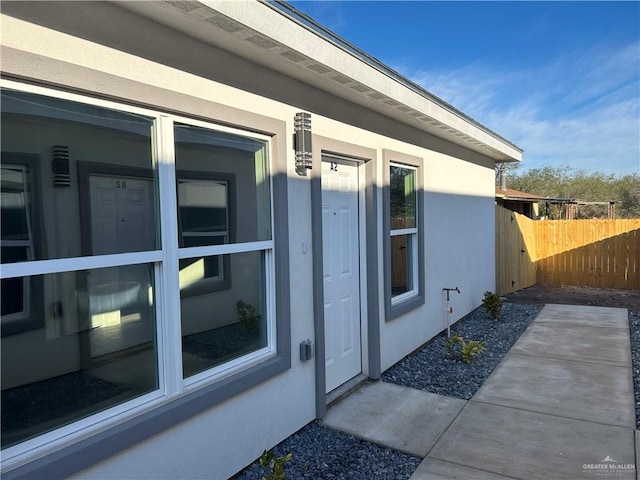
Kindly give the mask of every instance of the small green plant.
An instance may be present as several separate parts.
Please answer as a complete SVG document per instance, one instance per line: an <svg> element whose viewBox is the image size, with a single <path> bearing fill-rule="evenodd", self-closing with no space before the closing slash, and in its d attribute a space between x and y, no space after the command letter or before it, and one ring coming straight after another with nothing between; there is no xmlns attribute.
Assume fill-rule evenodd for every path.
<svg viewBox="0 0 640 480"><path fill-rule="evenodd" d="M502 300L500 296L490 291L485 291L483 299L482 304L485 310L494 320L498 320L501 318L502 308Z"/></svg>
<svg viewBox="0 0 640 480"><path fill-rule="evenodd" d="M448 357L454 360L460 360L470 365L480 354L485 349L484 345L484 341L469 340L465 341L463 337L458 333L457 333L451 337L444 339L444 346Z"/></svg>
<svg viewBox="0 0 640 480"><path fill-rule="evenodd" d="M458 353L456 347L459 343L463 341L463 337L458 333L457 333L451 337L446 338L444 341L444 345L447 352L447 357L454 359L458 356Z"/></svg>
<svg viewBox="0 0 640 480"><path fill-rule="evenodd" d="M236 313L238 318L240 322L248 332L253 333L257 333L258 331L259 324L258 320L260 315L257 312L254 306L243 301L239 300L236 304Z"/></svg>
<svg viewBox="0 0 640 480"><path fill-rule="evenodd" d="M460 350L462 361L470 365L480 354L485 349L484 345L484 341L469 340L467 341L462 340Z"/></svg>
<svg viewBox="0 0 640 480"><path fill-rule="evenodd" d="M286 480L286 474L284 471L284 465L291 460L292 454L290 453L285 456L277 457L272 450L267 451L265 450L258 461L267 475L262 477L262 480Z"/></svg>

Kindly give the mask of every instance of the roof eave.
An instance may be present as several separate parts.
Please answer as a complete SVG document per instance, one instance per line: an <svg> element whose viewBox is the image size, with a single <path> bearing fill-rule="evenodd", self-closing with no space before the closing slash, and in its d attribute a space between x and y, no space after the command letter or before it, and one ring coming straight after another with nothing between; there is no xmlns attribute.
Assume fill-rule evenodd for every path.
<svg viewBox="0 0 640 480"><path fill-rule="evenodd" d="M317 31L277 6L261 0L253 1L202 0L191 2L178 2L164 0L160 2L139 2L117 1L118 5L191 36L323 90L390 118L467 148L499 162L522 161L522 149L508 141L361 51L351 51L341 42L327 34L328 30Z"/></svg>

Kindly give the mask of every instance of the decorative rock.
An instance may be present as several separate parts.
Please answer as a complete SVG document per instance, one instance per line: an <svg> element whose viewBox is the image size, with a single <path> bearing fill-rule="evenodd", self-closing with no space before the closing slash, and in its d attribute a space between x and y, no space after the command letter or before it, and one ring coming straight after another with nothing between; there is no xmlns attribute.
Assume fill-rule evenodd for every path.
<svg viewBox="0 0 640 480"><path fill-rule="evenodd" d="M501 320L495 321L480 307L475 310L451 327L451 334L460 333L465 340L485 341L485 349L473 363L469 364L448 358L443 343L446 333L441 334L420 351L407 357L382 374L381 380L443 395L466 399L470 399L541 310L542 305L527 305L504 303ZM414 375L418 371L424 372L420 375Z"/></svg>

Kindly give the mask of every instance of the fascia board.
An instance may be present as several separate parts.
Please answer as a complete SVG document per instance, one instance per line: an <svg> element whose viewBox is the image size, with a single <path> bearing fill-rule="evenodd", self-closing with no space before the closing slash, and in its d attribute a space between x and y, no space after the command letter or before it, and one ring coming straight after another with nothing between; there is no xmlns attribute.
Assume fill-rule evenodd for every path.
<svg viewBox="0 0 640 480"><path fill-rule="evenodd" d="M116 1L121 7L135 11L139 14L166 24L184 33L194 35L197 28L199 38L217 46L330 92L340 95L357 104L363 105L384 115L485 155L498 161L521 161L522 150L492 132L466 120L463 116L412 90L393 78L339 47L317 33L298 23L265 3L255 0L201 0L176 6L175 2L138 2ZM316 65L325 67L332 72L326 75L314 72L267 50L262 50L246 39L247 32L252 32L267 40L312 60ZM231 34L218 29L209 22L196 26L194 19L201 18L220 13L248 30L241 35ZM366 95L358 93L353 86L342 86L327 77L334 73L341 75L357 86L366 87L368 91ZM371 100L373 92L385 100ZM191 16L190 21L185 21L185 15Z"/></svg>

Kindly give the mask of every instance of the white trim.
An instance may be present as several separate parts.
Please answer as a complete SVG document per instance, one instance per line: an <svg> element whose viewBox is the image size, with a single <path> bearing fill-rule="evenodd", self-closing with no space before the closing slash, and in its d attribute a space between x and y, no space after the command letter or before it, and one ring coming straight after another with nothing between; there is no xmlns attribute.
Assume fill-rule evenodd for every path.
<svg viewBox="0 0 640 480"><path fill-rule="evenodd" d="M267 323L267 336L268 346L273 353L277 352L276 312L275 307L276 293L275 270L275 262L273 250L264 250L265 291Z"/></svg>
<svg viewBox="0 0 640 480"><path fill-rule="evenodd" d="M179 283L178 258L178 236L176 182L173 122L171 117L162 115L158 121L157 130L158 139L157 144L159 148L157 154L158 184L159 192L171 192L172 194L159 195L162 248L162 264L160 270L162 277L162 299L158 302L161 315L155 320L158 327L159 341L162 345L162 352L166 355L159 358L159 364L163 364L166 370L165 383L166 392L168 396L180 395L182 378L182 356ZM166 268L167 265L173 265L177 268Z"/></svg>
<svg viewBox="0 0 640 480"><path fill-rule="evenodd" d="M265 141L268 145L271 138L271 136L266 135L253 132L253 131L230 127L225 125L215 123L214 121L204 121L182 116L174 114L169 115L175 124L176 123L204 128L218 132L223 132L233 134L240 136Z"/></svg>
<svg viewBox="0 0 640 480"><path fill-rule="evenodd" d="M390 236L411 235L416 234L417 232L417 226L412 228L398 229L394 230L390 230Z"/></svg>
<svg viewBox="0 0 640 480"><path fill-rule="evenodd" d="M389 164L390 167L396 167L417 171L419 167L417 167L413 165L408 164L400 163L396 161L390 161Z"/></svg>
<svg viewBox="0 0 640 480"><path fill-rule="evenodd" d="M368 276L367 265L367 238L366 234L367 230L366 175L366 161L362 160L357 160L358 182L358 223L359 245L359 268L360 300L360 325L361 359L361 372L368 376L369 374L369 326L367 321L368 317L368 289L367 280Z"/></svg>
<svg viewBox="0 0 640 480"><path fill-rule="evenodd" d="M243 253L272 249L273 247L273 240L264 241L215 245L194 247L180 248L178 254L178 259L185 259L208 256L228 254Z"/></svg>
<svg viewBox="0 0 640 480"><path fill-rule="evenodd" d="M183 389L184 393L188 393L230 376L260 363L275 356L275 350L267 346L260 349L228 361L194 375L187 377L183 382Z"/></svg>
<svg viewBox="0 0 640 480"><path fill-rule="evenodd" d="M22 92L37 94L58 99L70 100L74 102L106 108L123 112L138 114L155 120L160 115L158 110L151 110L134 106L124 103L119 103L79 94L71 93L66 91L17 82L10 80L0 79L0 88L5 89L9 89Z"/></svg>
<svg viewBox="0 0 640 480"><path fill-rule="evenodd" d="M393 161L389 161L389 170L393 167L400 168L413 171L414 179L415 212L414 214L415 226L410 228L394 229L390 228L389 235L391 237L406 235L411 243L411 259L407 259L411 261L411 290L397 295L391 294L391 305L394 306L419 295L419 287L421 279L419 278L418 239L418 227L420 220L420 211L422 210L418 200L418 171L419 167ZM393 277L393 264L390 273ZM391 252L387 252L386 255L391 255Z"/></svg>
<svg viewBox="0 0 640 480"><path fill-rule="evenodd" d="M0 269L0 278L4 279L25 276L52 274L103 268L134 265L159 262L162 258L162 250L154 251L100 255L81 257L77 257L3 264Z"/></svg>
<svg viewBox="0 0 640 480"><path fill-rule="evenodd" d="M405 301L418 295L418 290L419 289L415 288L414 289L396 296L393 296L391 300L391 304L394 305L399 304Z"/></svg>
<svg viewBox="0 0 640 480"><path fill-rule="evenodd" d="M51 453L82 438L99 433L101 431L128 420L140 414L162 405L166 399L157 389L144 395L137 397L78 420L2 450L2 465L3 471L28 463L37 457Z"/></svg>
<svg viewBox="0 0 640 480"><path fill-rule="evenodd" d="M412 256L411 261L411 272L412 288L408 291L394 296L392 293L391 300L391 304L394 305L401 303L406 300L416 296L419 294L419 283L420 279L418 277L419 273L418 264L418 251L417 228L416 231L412 233L407 233L408 239L411 243L411 252Z"/></svg>

